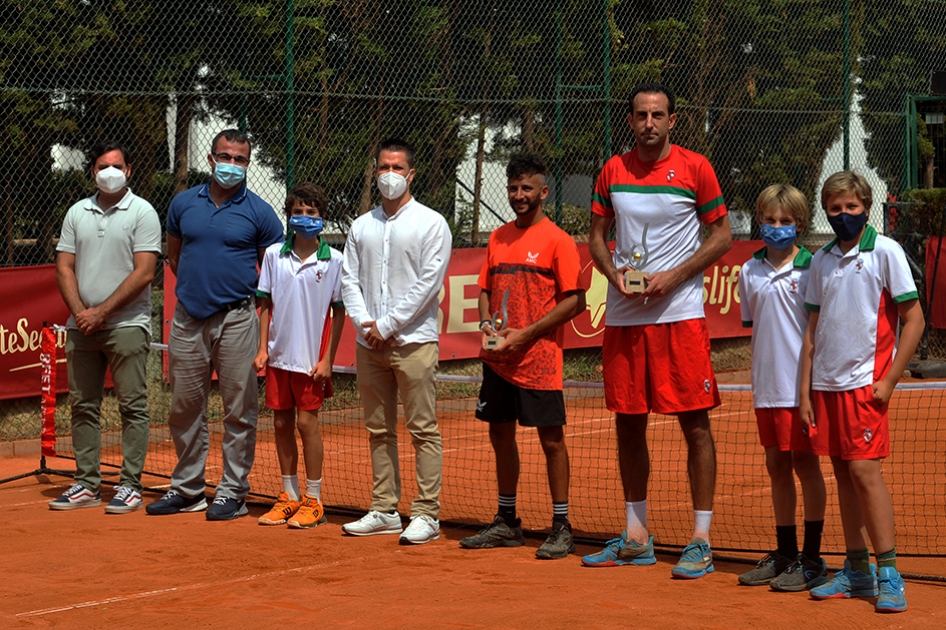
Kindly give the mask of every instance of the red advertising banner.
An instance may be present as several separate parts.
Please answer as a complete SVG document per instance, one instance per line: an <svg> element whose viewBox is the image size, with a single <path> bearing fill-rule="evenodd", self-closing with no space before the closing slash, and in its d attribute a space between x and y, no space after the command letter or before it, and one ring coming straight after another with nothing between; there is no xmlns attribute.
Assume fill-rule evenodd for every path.
<svg viewBox="0 0 946 630"><path fill-rule="evenodd" d="M43 456L56 457L55 445L56 441L56 430L55 417L56 405L57 365L56 361L57 353L56 336L50 327L43 326L42 331L41 352L40 356L41 370L41 414L42 418L41 451Z"/></svg>
<svg viewBox="0 0 946 630"><path fill-rule="evenodd" d="M485 256L485 248L454 250L439 299L440 361L478 357L480 342L478 304L479 289L477 281ZM703 281L704 306L711 338L747 337L751 331L742 327L737 282L740 268L763 244L759 241L735 241L732 249L704 274ZM582 242L579 246L583 280L588 290L586 295L587 309L565 326L565 348L599 347L604 329L608 282L593 265L587 244ZM355 331L350 323L345 327L336 358L336 366L355 366ZM175 278L166 266L164 310L165 339L167 339L176 301L174 296Z"/></svg>
<svg viewBox="0 0 946 630"><path fill-rule="evenodd" d="M40 394L42 363L40 359L42 348L42 323L65 325L70 313L60 297L56 282L54 264L29 267L0 268L0 289L2 296L0 303L0 400L36 396ZM57 359L56 363L58 375L56 391L61 392L68 390L68 381L66 374L65 359ZM62 349L65 344L65 332L56 332L56 345Z"/></svg>
<svg viewBox="0 0 946 630"><path fill-rule="evenodd" d="M930 327L941 329L946 328L946 242L941 244L941 238L934 236L930 236L927 242L925 268L926 296L932 296L932 302L928 309L927 323ZM934 291L933 284L934 274L936 279L936 285ZM936 263L938 251L939 255L938 271Z"/></svg>

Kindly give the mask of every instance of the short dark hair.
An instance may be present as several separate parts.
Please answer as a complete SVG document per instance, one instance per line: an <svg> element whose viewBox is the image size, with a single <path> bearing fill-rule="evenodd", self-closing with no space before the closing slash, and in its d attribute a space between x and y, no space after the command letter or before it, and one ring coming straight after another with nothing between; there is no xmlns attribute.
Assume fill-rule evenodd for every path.
<svg viewBox="0 0 946 630"><path fill-rule="evenodd" d="M380 158L381 151L396 152L403 152L406 156L409 168L413 168L415 159L415 149L406 141L399 138L389 138L379 144L375 156L376 163Z"/></svg>
<svg viewBox="0 0 946 630"><path fill-rule="evenodd" d="M528 153L517 153L512 155L506 169L507 180L517 180L527 176L540 175L544 178L548 176L548 169L542 158L536 154Z"/></svg>
<svg viewBox="0 0 946 630"><path fill-rule="evenodd" d="M305 205L312 206L318 209L320 216L325 220L328 203L328 199L323 189L319 186L310 182L306 182L293 187L287 194L285 202L285 209L288 214L296 203L300 202Z"/></svg>
<svg viewBox="0 0 946 630"><path fill-rule="evenodd" d="M667 86L658 82L646 82L636 86L630 96L628 103L628 113L634 114L634 100L638 94L644 93L647 94L657 94L662 93L668 98L668 115L675 114L675 96L672 90Z"/></svg>
<svg viewBox="0 0 946 630"><path fill-rule="evenodd" d="M110 141L101 141L92 146L88 154L88 160L87 171L91 169L102 155L117 150L121 152L126 165L130 164L128 152L122 144L116 141L108 140Z"/></svg>
<svg viewBox="0 0 946 630"><path fill-rule="evenodd" d="M239 144L245 143L248 144L250 155L252 151L252 144L247 134L237 129L225 129L216 134L212 140L211 149L212 153L216 152L217 143L222 138L226 138L229 142Z"/></svg>

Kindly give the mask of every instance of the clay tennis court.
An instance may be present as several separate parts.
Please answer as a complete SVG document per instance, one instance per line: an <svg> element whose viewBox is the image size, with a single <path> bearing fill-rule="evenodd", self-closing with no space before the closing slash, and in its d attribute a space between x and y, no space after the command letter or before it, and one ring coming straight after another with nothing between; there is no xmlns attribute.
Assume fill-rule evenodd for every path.
<svg viewBox="0 0 946 630"><path fill-rule="evenodd" d="M444 401L441 419L445 456L442 520L455 523L444 528L440 540L420 547L400 547L395 537L351 538L341 534L341 525L352 517L335 512L326 526L307 531L259 527L255 521L266 505L252 505L249 517L226 523L208 523L201 513L151 518L142 511L127 515L105 515L99 508L54 514L45 505L69 486L66 477L31 477L0 486L0 521L5 534L0 608L4 627L188 627L325 625L331 627L500 627L797 627L800 616L819 627L937 627L945 623L946 581L909 579L907 585L910 611L892 618L874 613L872 600L814 602L805 593L785 594L738 586L735 577L749 567L738 559L757 559L760 554L723 551L769 544L770 508L760 451L754 443L741 395L732 394L714 414L720 473L712 544L717 551L716 572L696 581L673 581L669 575L678 553L659 554L655 567L582 568L579 555L599 549L585 544L568 560L541 562L532 557L543 536L528 539L526 549L461 550L456 542L476 529L456 523L479 523L495 511L495 482L488 438L465 401ZM598 538L616 535L624 524L610 417L598 396L571 397L568 436L572 462L571 514L577 534ZM685 452L672 418L652 417L653 459L651 529L666 549L685 541L691 520L685 477ZM325 414L323 428L326 445L325 500L328 505L367 506L370 484L366 442L356 414ZM909 462L895 454L887 464L898 517L898 548L917 547L935 534L943 513L941 482L905 505L897 497L897 469L912 467L922 475L914 486L927 474L943 480L942 441L928 446L933 458ZM518 503L525 527L541 531L550 520L543 459L533 431L520 432L523 474ZM267 495L278 489L270 435L263 418L252 484L255 491ZM946 575L946 559L902 556L899 567L907 575ZM409 437L402 432L403 514L413 494ZM34 470L38 457L0 458L0 478ZM147 468L174 456L157 428ZM829 506L826 549L833 550L839 526L834 498ZM893 414L894 446L912 436L909 419ZM219 442L215 440L207 476L219 474ZM167 478L146 476L148 487L166 488ZM70 460L50 460L51 467L72 468ZM828 554L828 565L837 568L842 558ZM148 492L146 503L160 495Z"/></svg>

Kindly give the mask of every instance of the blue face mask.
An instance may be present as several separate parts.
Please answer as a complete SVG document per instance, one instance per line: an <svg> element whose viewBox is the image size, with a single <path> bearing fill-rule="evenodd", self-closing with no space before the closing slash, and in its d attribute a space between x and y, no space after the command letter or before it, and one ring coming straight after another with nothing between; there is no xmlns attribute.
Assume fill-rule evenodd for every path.
<svg viewBox="0 0 946 630"><path fill-rule="evenodd" d="M246 168L234 164L218 162L215 165L213 176L220 186L226 189L229 189L241 184L245 180Z"/></svg>
<svg viewBox="0 0 946 630"><path fill-rule="evenodd" d="M777 227L766 224L760 225L760 232L762 239L768 247L777 250L782 250L791 247L794 243L797 237L796 226L792 225Z"/></svg>
<svg viewBox="0 0 946 630"><path fill-rule="evenodd" d="M834 232L842 242L848 242L857 238L867 222L868 216L865 211L855 215L843 212L834 216L828 215L828 221Z"/></svg>
<svg viewBox="0 0 946 630"><path fill-rule="evenodd" d="M308 239L314 238L320 234L323 228L322 217L315 217L307 215L294 215L289 218L289 227L297 234L301 237Z"/></svg>

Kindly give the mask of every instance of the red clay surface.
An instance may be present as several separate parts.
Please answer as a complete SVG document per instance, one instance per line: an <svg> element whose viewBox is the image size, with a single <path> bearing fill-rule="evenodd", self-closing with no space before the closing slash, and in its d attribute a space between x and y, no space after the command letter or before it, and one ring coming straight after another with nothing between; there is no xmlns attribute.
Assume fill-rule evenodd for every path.
<svg viewBox="0 0 946 630"><path fill-rule="evenodd" d="M32 477L0 486L0 530L3 536L0 624L5 628L149 628L286 627L475 628L612 628L798 628L800 618L809 626L837 628L926 628L946 626L946 584L907 582L910 611L893 617L875 614L872 600L811 601L806 594L784 594L737 585L736 578L748 565L717 561L716 572L696 581L673 581L669 574L676 557L661 554L655 567L583 568L577 555L561 561L537 561L532 557L539 540L527 540L527 548L473 551L460 549L456 541L473 530L446 529L438 541L419 547L401 547L394 536L344 537L339 526L350 519L336 516L317 530L298 531L257 526L256 519L266 508L254 506L249 517L226 523L208 523L201 514L149 518L143 510L129 515L106 515L98 508L61 513L49 511L45 503L59 495L70 481L63 478ZM0 478L35 469L37 457L0 459ZM942 566L946 561L903 559L901 570L919 572ZM69 460L49 460L50 467L72 468ZM580 546L579 555L598 549ZM151 477L146 483L157 485L164 481Z"/></svg>

